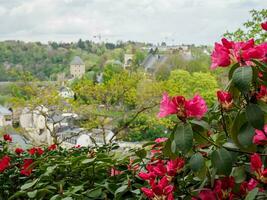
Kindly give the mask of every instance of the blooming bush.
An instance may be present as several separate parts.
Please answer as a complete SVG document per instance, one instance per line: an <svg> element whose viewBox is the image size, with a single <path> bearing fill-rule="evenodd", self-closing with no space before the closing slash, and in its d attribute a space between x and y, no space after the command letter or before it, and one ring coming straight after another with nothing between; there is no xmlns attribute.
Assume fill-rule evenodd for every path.
<svg viewBox="0 0 267 200"><path fill-rule="evenodd" d="M208 108L203 98L197 94L191 99L180 96L170 97L167 93L163 94L158 117L174 116L176 126L171 130L170 138L159 138L154 141L143 145L143 149L133 150L126 153L118 149L116 144L87 148L75 147L68 150L52 145L46 148L36 147L27 150L19 149L11 150L9 144L13 141L9 135L4 135L1 145L0 158L0 199L125 199L140 199L163 200L181 199L204 200L244 199L248 200L259 199L267 199L267 120L267 43L255 45L253 39L243 42L228 41L225 37L220 43L216 43L211 57L212 61L211 70L219 67L228 68L229 82L225 88L217 92L217 102L212 108ZM266 22L262 24L262 28L266 30Z"/></svg>
<svg viewBox="0 0 267 200"><path fill-rule="evenodd" d="M129 197L135 199L141 195L139 189L143 183L136 178L137 169L139 169L138 164L140 161L136 155L136 161L130 159L130 154L126 155L113 151L119 147L114 144L101 147L90 148L78 147L74 147L68 150L52 145L46 148L36 147L26 150L18 148L14 150L10 149L10 140L3 140L0 144L3 148L0 152L0 199L65 199L120 199L125 197Z"/></svg>

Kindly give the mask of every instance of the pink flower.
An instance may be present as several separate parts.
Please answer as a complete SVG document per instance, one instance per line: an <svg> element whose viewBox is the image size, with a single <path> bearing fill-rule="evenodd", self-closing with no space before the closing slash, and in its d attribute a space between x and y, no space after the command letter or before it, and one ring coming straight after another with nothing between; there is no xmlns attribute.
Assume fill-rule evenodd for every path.
<svg viewBox="0 0 267 200"><path fill-rule="evenodd" d="M141 190L145 195L147 198L152 199L154 197L154 193L151 189L143 187L142 186Z"/></svg>
<svg viewBox="0 0 267 200"><path fill-rule="evenodd" d="M176 158L175 160L171 160L167 162L167 174L170 176L174 176L178 173L183 169L185 163L184 159L180 158Z"/></svg>
<svg viewBox="0 0 267 200"><path fill-rule="evenodd" d="M44 150L42 148L38 147L36 148L38 155L42 155L44 152Z"/></svg>
<svg viewBox="0 0 267 200"><path fill-rule="evenodd" d="M4 134L3 137L5 141L12 142L12 137L8 134Z"/></svg>
<svg viewBox="0 0 267 200"><path fill-rule="evenodd" d="M34 148L28 149L28 153L31 155L34 155L36 151L37 150L33 147Z"/></svg>
<svg viewBox="0 0 267 200"><path fill-rule="evenodd" d="M255 132L255 134L253 138L253 143L256 144L262 145L267 144L267 136L266 138L267 134L267 124L265 125L264 126L263 131L261 130L256 129Z"/></svg>
<svg viewBox="0 0 267 200"><path fill-rule="evenodd" d="M24 152L24 150L20 148L16 148L15 151L15 153L19 155Z"/></svg>
<svg viewBox="0 0 267 200"><path fill-rule="evenodd" d="M5 169L9 167L11 158L8 156L6 155L3 157L2 158L0 161L0 173L4 171Z"/></svg>
<svg viewBox="0 0 267 200"><path fill-rule="evenodd" d="M165 117L169 115L178 113L179 106L180 104L183 105L185 100L184 97L180 96L174 97L175 98L170 98L167 93L164 93L162 99L161 103L160 104L160 112L158 113L158 117Z"/></svg>
<svg viewBox="0 0 267 200"><path fill-rule="evenodd" d="M193 197L192 200L198 200L196 199L205 200L231 200L236 199L237 196L235 194L233 190L235 186L235 181L233 177L223 177L225 178L215 180L215 185L213 189L213 190L205 188L200 192L198 198Z"/></svg>
<svg viewBox="0 0 267 200"><path fill-rule="evenodd" d="M256 93L256 97L257 99L262 101L266 103L267 103L267 90L266 86L262 85L260 87L260 91Z"/></svg>
<svg viewBox="0 0 267 200"><path fill-rule="evenodd" d="M232 41L227 40L226 38L222 38L221 41L224 47L229 50L230 49L232 49L234 45L234 42Z"/></svg>
<svg viewBox="0 0 267 200"><path fill-rule="evenodd" d="M264 76L262 72L259 72L258 75L259 79L262 79Z"/></svg>
<svg viewBox="0 0 267 200"><path fill-rule="evenodd" d="M44 152L44 150L42 148L38 147L34 147L30 149L29 148L28 153L31 155L35 155L37 152L38 155L42 155Z"/></svg>
<svg viewBox="0 0 267 200"><path fill-rule="evenodd" d="M202 118L205 114L207 111L207 106L204 100L199 95L195 95L192 99L187 100L182 96L177 96L170 98L167 93L163 93L163 98L160 105L160 111L158 115L160 117L164 117L172 114L176 114L180 119L185 119L191 117Z"/></svg>
<svg viewBox="0 0 267 200"><path fill-rule="evenodd" d="M243 197L245 197L249 191L250 191L257 187L258 183L258 181L252 178L248 181L250 182L245 181L241 183L238 194Z"/></svg>
<svg viewBox="0 0 267 200"><path fill-rule="evenodd" d="M223 108L227 110L231 108L233 104L233 99L231 94L227 92L220 90L221 91L217 91L217 96L218 100L222 107Z"/></svg>
<svg viewBox="0 0 267 200"><path fill-rule="evenodd" d="M242 57L244 61L250 61L252 59L263 59L265 55L263 49L262 51L262 47L260 46L256 46L253 48L251 48L247 50L243 51Z"/></svg>
<svg viewBox="0 0 267 200"><path fill-rule="evenodd" d="M248 190L249 191L250 191L257 187L258 183L259 182L254 179L252 177L249 181L247 186Z"/></svg>
<svg viewBox="0 0 267 200"><path fill-rule="evenodd" d="M263 30L267 31L267 21L262 23L261 22L261 26Z"/></svg>
<svg viewBox="0 0 267 200"><path fill-rule="evenodd" d="M267 48L265 44L255 45L254 43L254 39L251 39L247 41L243 42L237 42L229 41L225 38L221 39L222 44L216 43L215 42L215 47L213 51L211 56L212 62L211 69L214 69L218 67L226 67L230 65L231 63L235 63L237 62L241 65L250 65L252 59L257 59L262 61L266 61L267 60L266 56Z"/></svg>
<svg viewBox="0 0 267 200"><path fill-rule="evenodd" d="M205 189L205 188L199 193L198 198L193 197L192 200L217 200L217 198L215 192L209 189Z"/></svg>
<svg viewBox="0 0 267 200"><path fill-rule="evenodd" d="M251 59L247 56L245 60L244 58L244 54L246 54L246 51L250 51L252 47L253 49L254 47L254 39L250 39L250 40L243 42L239 42L233 43L233 46L231 50L230 50L233 61L238 62L243 65L245 62L246 61L250 60Z"/></svg>
<svg viewBox="0 0 267 200"><path fill-rule="evenodd" d="M214 69L218 67L226 67L230 65L231 63L229 54L229 50L222 45L218 43L215 43L215 48L212 53L211 56L212 63L211 65L211 69Z"/></svg>
<svg viewBox="0 0 267 200"><path fill-rule="evenodd" d="M151 180L155 179L156 176L154 172L150 172L146 173L144 172L140 172L138 175L141 179L146 180Z"/></svg>
<svg viewBox="0 0 267 200"><path fill-rule="evenodd" d="M110 171L110 176L115 176L119 175L123 173L123 171L118 170L113 167L112 167Z"/></svg>
<svg viewBox="0 0 267 200"><path fill-rule="evenodd" d="M173 191L174 191L174 187L171 185L170 185L168 180L166 176L165 176L157 182L153 181L150 181L150 183L151 189L143 187L142 186L141 190L149 199L153 199L155 196L158 199L174 200Z"/></svg>
<svg viewBox="0 0 267 200"><path fill-rule="evenodd" d="M235 182L234 177L225 177L222 179L216 180L215 183L214 191L219 198L220 199L230 199L234 196L233 195L232 191L235 185Z"/></svg>
<svg viewBox="0 0 267 200"><path fill-rule="evenodd" d="M257 153L253 153L255 154L251 155L250 160L250 164L251 172L255 174L257 179L258 180L259 180L264 183L267 183L267 167L265 170L261 159L261 158Z"/></svg>
<svg viewBox="0 0 267 200"><path fill-rule="evenodd" d="M22 175L29 176L31 175L32 171L33 170L31 166L33 162L33 160L31 159L24 159L23 163L24 161L24 163L22 167L21 172L20 172Z"/></svg>
<svg viewBox="0 0 267 200"><path fill-rule="evenodd" d="M250 159L251 167L251 171L253 172L261 170L262 166L262 162L260 157L259 155L255 153L256 154L251 155Z"/></svg>
<svg viewBox="0 0 267 200"><path fill-rule="evenodd" d="M53 151L53 150L57 149L57 145L55 144L53 144L49 146L48 149L49 151Z"/></svg>
<svg viewBox="0 0 267 200"><path fill-rule="evenodd" d="M207 111L207 106L203 98L198 95L196 95L191 99L185 102L185 106L186 112L187 117L195 117L199 119L203 117Z"/></svg>
<svg viewBox="0 0 267 200"><path fill-rule="evenodd" d="M142 178L144 180L150 180L148 181L154 180L157 176L161 177L165 176L167 172L167 168L165 166L164 161L160 160L157 160L157 162L152 164L147 164L146 167L147 172L141 172L138 174L140 178Z"/></svg>
<svg viewBox="0 0 267 200"><path fill-rule="evenodd" d="M263 52L263 56L260 60L266 63L267 61L267 42L265 42L260 44L257 46L258 50L259 48L261 52L262 51Z"/></svg>
<svg viewBox="0 0 267 200"><path fill-rule="evenodd" d="M161 177L165 176L166 172L167 172L167 170L164 163L163 162L159 162L154 166L153 167L153 171L156 176L160 176Z"/></svg>
<svg viewBox="0 0 267 200"><path fill-rule="evenodd" d="M162 137L164 138L159 138L155 139L156 144L157 143L161 143L164 142L168 140L168 138Z"/></svg>

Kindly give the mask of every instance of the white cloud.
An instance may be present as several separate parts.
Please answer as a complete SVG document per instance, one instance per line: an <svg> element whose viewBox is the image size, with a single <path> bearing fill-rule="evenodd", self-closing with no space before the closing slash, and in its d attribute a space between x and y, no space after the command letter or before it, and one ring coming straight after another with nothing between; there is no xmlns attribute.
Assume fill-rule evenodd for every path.
<svg viewBox="0 0 267 200"><path fill-rule="evenodd" d="M70 41L76 41L80 38L87 39L92 39L94 35L102 34L102 37L111 41L122 40L132 40L154 42L160 42L164 40L168 42L185 43L209 44L217 40L227 30L234 30L242 25L249 17L248 11L252 9L261 9L267 7L267 1L257 0L11 0L0 0L0 40L11 39L36 40L47 41L51 40Z"/></svg>

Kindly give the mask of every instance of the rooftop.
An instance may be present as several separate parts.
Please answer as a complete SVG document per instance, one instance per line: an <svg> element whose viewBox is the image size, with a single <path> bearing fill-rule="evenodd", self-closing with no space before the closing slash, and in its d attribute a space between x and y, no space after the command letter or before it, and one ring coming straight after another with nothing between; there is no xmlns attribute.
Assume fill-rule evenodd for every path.
<svg viewBox="0 0 267 200"><path fill-rule="evenodd" d="M0 115L12 115L12 112L8 109L7 108L0 105Z"/></svg>
<svg viewBox="0 0 267 200"><path fill-rule="evenodd" d="M78 56L75 56L71 62L70 64L73 65L84 65L84 63L82 59Z"/></svg>

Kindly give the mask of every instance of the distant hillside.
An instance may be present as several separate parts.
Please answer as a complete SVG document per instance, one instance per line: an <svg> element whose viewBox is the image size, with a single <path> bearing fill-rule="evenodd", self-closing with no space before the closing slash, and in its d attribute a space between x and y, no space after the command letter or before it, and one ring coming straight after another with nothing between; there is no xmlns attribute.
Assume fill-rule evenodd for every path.
<svg viewBox="0 0 267 200"><path fill-rule="evenodd" d="M72 43L63 43L51 42L47 44L43 44L39 42L8 41L0 42L0 81L14 81L19 79L19 72L24 71L30 72L34 77L40 80L57 80L57 74L64 72L66 76L69 74L69 65L74 56L80 56L84 62L86 67L86 71L101 71L107 63L113 62L124 63L124 54L127 53L134 55L133 60L134 58L133 64L138 67L142 63L144 59L148 60L148 53L155 45L142 43L127 41L129 42L105 43L96 43L88 40L84 41L80 39L78 42ZM164 54L167 54L169 59L167 63L158 65L154 70L161 74L162 70L170 70L178 68L185 69L189 71L207 71L209 64L209 56L205 52L209 48L206 46L196 47L193 45L183 45L188 48L188 52L192 58L188 59L182 54L175 51L166 51L167 46L165 45L159 47L159 51L164 55L159 58L167 58ZM179 45L168 48L179 47Z"/></svg>
<svg viewBox="0 0 267 200"><path fill-rule="evenodd" d="M31 72L35 77L41 80L56 80L56 73L62 72L69 73L69 64L71 60L75 55L79 55L85 62L88 69L92 67L100 67L104 64L106 60L111 58L123 61L124 52L128 46L135 43L116 43L118 44L106 43L98 44L88 40L84 41L80 40L76 43L60 43L52 42L47 45L39 42L30 42L28 43L20 41L8 41L0 42L0 81L10 81L18 79L17 72L22 70Z"/></svg>

